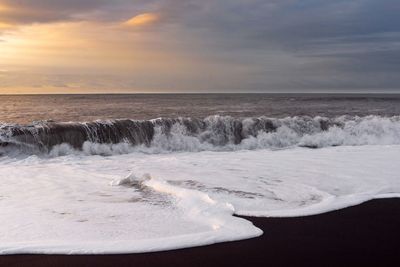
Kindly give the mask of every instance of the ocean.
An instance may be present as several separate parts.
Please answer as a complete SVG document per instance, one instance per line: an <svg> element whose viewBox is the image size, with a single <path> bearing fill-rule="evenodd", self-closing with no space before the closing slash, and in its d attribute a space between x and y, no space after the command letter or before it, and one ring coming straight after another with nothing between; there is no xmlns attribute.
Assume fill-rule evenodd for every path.
<svg viewBox="0 0 400 267"><path fill-rule="evenodd" d="M78 122L109 119L121 119L125 118L139 120L148 120L161 117L168 118L186 117L197 118L204 118L211 115L230 116L241 118L266 116L276 118L291 116L322 116L331 117L344 115L357 116L377 115L384 116L394 116L400 114L400 95L392 94L269 94L137 94L123 95L0 95L0 122L26 124L42 120L53 120L59 122L73 121Z"/></svg>
<svg viewBox="0 0 400 267"><path fill-rule="evenodd" d="M400 95L296 94L140 94L134 95L0 95L0 218L0 254L31 253L55 253L68 254L148 252L204 245L259 236L263 232L249 221L233 215L269 217L307 216L352 206L375 198L400 197Z"/></svg>

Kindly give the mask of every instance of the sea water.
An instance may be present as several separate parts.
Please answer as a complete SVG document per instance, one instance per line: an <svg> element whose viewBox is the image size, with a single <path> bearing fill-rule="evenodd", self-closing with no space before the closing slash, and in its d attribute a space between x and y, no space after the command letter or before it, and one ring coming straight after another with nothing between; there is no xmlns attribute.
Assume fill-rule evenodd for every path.
<svg viewBox="0 0 400 267"><path fill-rule="evenodd" d="M274 217L306 216L343 208L376 198L400 196L400 120L399 99L394 96L301 95L178 95L77 96L2 96L4 102L0 127L0 254L29 253L63 253L68 254L148 252L203 245L255 237L263 232L248 221L234 215Z"/></svg>

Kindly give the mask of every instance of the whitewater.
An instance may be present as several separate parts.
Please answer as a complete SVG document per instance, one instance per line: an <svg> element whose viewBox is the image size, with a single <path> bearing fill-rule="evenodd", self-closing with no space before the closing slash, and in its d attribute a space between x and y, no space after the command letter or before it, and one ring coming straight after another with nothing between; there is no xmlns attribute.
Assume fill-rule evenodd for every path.
<svg viewBox="0 0 400 267"><path fill-rule="evenodd" d="M300 116L281 118L256 117L238 118L227 116L210 116L203 119L188 118L143 120L116 120L60 123L49 121L42 121L27 125L0 123L0 217L0 254L35 253L58 254L93 254L149 252L197 246L256 237L264 233L252 223L235 215L270 217L308 216L356 205L375 198L400 197L400 116L357 116L317 117Z"/></svg>

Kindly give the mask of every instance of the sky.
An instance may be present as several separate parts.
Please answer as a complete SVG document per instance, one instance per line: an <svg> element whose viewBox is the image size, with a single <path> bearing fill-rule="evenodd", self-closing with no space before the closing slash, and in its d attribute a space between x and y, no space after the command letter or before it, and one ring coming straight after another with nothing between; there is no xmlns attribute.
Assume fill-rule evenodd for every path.
<svg viewBox="0 0 400 267"><path fill-rule="evenodd" d="M400 93L400 0L394 0L228 0L0 0L0 94L17 93L89 93L240 92L372 92L376 93L391 92Z"/></svg>

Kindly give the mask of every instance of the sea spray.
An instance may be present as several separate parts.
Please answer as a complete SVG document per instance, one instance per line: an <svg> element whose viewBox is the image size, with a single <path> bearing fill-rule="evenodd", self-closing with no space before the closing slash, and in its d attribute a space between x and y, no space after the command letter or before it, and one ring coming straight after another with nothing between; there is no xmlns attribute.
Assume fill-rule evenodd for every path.
<svg viewBox="0 0 400 267"><path fill-rule="evenodd" d="M33 154L48 154L55 156L81 152L87 155L112 155L136 152L153 153L163 153L177 151L225 151L267 149L279 149L300 146L300 147L317 148L346 145L352 146L369 145L383 145L400 144L400 116L388 117L372 116L360 117L342 116L333 118L319 117L289 117L281 119L264 117L239 119L227 116L211 116L204 119L187 118L167 119L161 118L147 121L119 120L100 121L81 123L75 122L67 123L41 122L27 126L5 124L0 126L0 151L4 154L14 150L18 153Z"/></svg>

